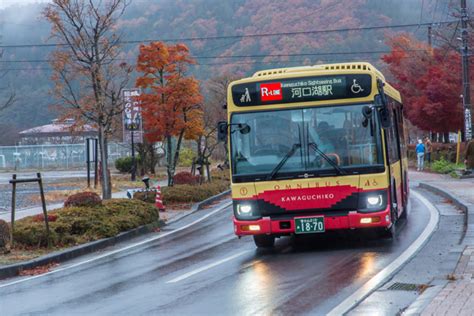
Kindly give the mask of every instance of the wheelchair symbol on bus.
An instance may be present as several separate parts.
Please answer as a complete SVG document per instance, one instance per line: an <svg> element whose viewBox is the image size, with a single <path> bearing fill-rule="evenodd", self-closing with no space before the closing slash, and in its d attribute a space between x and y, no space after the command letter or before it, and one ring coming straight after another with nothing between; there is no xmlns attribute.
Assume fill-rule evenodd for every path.
<svg viewBox="0 0 474 316"><path fill-rule="evenodd" d="M351 87L351 91L355 94L357 94L364 91L364 90L356 81L356 79L353 79L353 83Z"/></svg>

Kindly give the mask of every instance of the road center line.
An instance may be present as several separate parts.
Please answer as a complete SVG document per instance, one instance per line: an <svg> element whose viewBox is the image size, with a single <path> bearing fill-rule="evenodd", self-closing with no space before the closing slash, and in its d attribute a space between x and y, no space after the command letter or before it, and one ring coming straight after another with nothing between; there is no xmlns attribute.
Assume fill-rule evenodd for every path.
<svg viewBox="0 0 474 316"><path fill-rule="evenodd" d="M249 252L251 250L246 250L228 257L215 262L199 268L195 270L191 271L173 279L166 282L167 283L175 283L183 280L195 275L199 273L210 269L217 266L241 256Z"/></svg>
<svg viewBox="0 0 474 316"><path fill-rule="evenodd" d="M0 289L1 288L25 282L35 279L43 277L63 271L78 267L110 256L144 245L181 231L186 229L222 211L233 204L230 202L225 204L221 207L207 214L188 224L178 228L172 231L164 233L154 237L132 244L128 246L111 251L103 254L68 266L50 271L46 273L26 278L21 279L16 281L0 285Z"/></svg>
<svg viewBox="0 0 474 316"><path fill-rule="evenodd" d="M439 214L436 208L427 199L417 192L411 189L411 193L427 207L430 212L430 220L425 228L418 238L397 258L389 265L374 276L361 287L332 310L327 315L344 315L362 301L385 282L390 277L396 272L410 259L420 250L437 226L439 219Z"/></svg>

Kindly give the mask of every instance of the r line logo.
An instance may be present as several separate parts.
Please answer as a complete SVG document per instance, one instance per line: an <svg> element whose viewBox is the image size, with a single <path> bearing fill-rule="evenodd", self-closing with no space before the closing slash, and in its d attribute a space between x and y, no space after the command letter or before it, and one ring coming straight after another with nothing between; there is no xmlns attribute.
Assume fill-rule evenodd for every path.
<svg viewBox="0 0 474 316"><path fill-rule="evenodd" d="M264 83L260 84L260 93L261 101L275 101L282 100L283 98L281 85L280 81L276 83Z"/></svg>

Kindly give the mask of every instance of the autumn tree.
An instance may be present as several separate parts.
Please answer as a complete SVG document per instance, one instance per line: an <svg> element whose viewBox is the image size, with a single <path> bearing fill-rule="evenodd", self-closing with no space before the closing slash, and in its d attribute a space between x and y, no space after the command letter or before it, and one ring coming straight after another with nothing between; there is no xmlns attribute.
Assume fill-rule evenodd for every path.
<svg viewBox="0 0 474 316"><path fill-rule="evenodd" d="M218 146L223 144L223 146L227 158L227 143L217 142L217 125L219 121L226 120L227 111L223 108L227 101L227 87L232 81L237 80L237 77L232 75L225 74L220 76L214 77L207 81L205 89L206 93L206 99L204 103L203 124L203 129L196 140L197 146L197 162L200 166L200 172L202 179L204 176L204 166L206 166L208 182L211 178L209 167L209 160Z"/></svg>
<svg viewBox="0 0 474 316"><path fill-rule="evenodd" d="M164 141L166 150L168 185L172 186L175 172L183 139L196 139L202 132L202 104L203 98L200 92L199 82L194 77L185 75L189 65L195 63L186 45L182 44L170 45L160 42L153 42L148 45L140 45L137 68L141 75L136 81L136 85L144 90L139 100L142 102L145 133L148 140L153 142Z"/></svg>
<svg viewBox="0 0 474 316"><path fill-rule="evenodd" d="M395 79L394 85L401 92L404 102L404 112L407 118L416 126L427 131L431 131L444 134L447 142L447 134L462 128L463 120L460 96L462 90L460 64L460 57L458 53L444 48L436 48L432 49L425 44L418 41L406 33L391 38L388 43L391 48L391 53L386 55L381 58L388 64L390 73Z"/></svg>
<svg viewBox="0 0 474 316"><path fill-rule="evenodd" d="M55 85L53 91L59 102L58 106L63 109L64 116L73 117L82 122L91 122L98 127L101 170L102 195L105 200L111 198L110 176L107 168L108 162L108 154L107 143L111 133L114 122L121 114L123 107L120 93L122 89L126 87L132 68L118 59L121 52L120 43L120 36L116 32L117 21L123 14L128 4L127 0L109 0L99 1L77 0L53 0L43 11L44 16L52 25L51 35L59 44L51 57L53 72L52 79Z"/></svg>

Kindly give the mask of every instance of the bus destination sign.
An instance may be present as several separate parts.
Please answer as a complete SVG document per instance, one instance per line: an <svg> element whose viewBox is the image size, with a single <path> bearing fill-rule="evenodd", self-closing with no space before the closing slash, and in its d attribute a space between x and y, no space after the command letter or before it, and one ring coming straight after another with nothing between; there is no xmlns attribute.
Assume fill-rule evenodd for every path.
<svg viewBox="0 0 474 316"><path fill-rule="evenodd" d="M234 85L232 88L232 95L234 103L238 106L251 106L282 103L290 103L314 101L367 97L371 92L371 76L367 74L357 74L353 75L344 75L305 77L277 80L273 80Z"/></svg>

